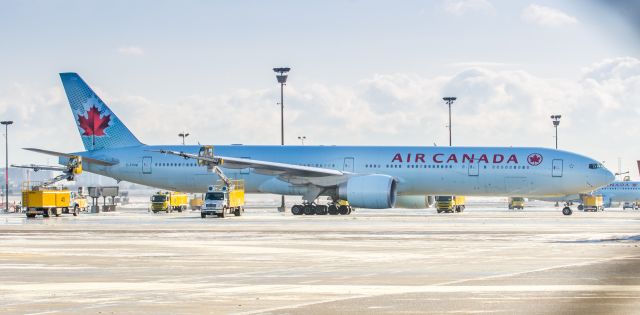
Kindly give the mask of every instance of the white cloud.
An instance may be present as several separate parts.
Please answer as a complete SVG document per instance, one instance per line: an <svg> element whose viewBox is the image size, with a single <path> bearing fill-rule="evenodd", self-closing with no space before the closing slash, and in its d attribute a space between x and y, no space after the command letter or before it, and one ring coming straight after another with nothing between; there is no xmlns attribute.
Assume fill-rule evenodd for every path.
<svg viewBox="0 0 640 315"><path fill-rule="evenodd" d="M288 85L285 92L285 141L290 144L298 143L297 136L307 136L307 144L416 145L447 144L447 111L441 96L450 95L459 97L453 106L453 141L454 145L497 146L552 146L554 142L549 114L558 113L564 115L559 130L561 148L582 153L608 162L614 168L619 155L630 169L635 171L634 161L640 157L633 143L639 134L640 102L640 59L624 57L604 60L585 68L583 75L579 80L543 78L524 71L477 67L464 68L452 75L429 77L399 73L374 75L348 86L332 86L318 83ZM178 132L185 131L192 133L187 142L214 143L279 144L279 91L275 89L245 90L212 96L207 94L186 96L177 102L167 102L144 95L118 95L116 90L100 96L143 142L151 144L179 143ZM0 89L0 116L16 120L11 138L12 162L31 163L43 156L18 150L22 147L31 146L71 151L80 150L82 146L61 88L57 86L41 92L27 85L15 84L5 89Z"/></svg>
<svg viewBox="0 0 640 315"><path fill-rule="evenodd" d="M574 17L569 15L557 9L549 7L536 4L531 4L523 10L522 15L523 19L529 22L544 26L552 27L575 24L579 21Z"/></svg>
<svg viewBox="0 0 640 315"><path fill-rule="evenodd" d="M490 12L494 12L494 7L489 1L485 0L446 0L444 4L444 9L448 12L453 14L460 15L473 11Z"/></svg>
<svg viewBox="0 0 640 315"><path fill-rule="evenodd" d="M117 52L122 55L136 56L140 56L144 54L144 50L140 47L136 46L122 46L117 49Z"/></svg>

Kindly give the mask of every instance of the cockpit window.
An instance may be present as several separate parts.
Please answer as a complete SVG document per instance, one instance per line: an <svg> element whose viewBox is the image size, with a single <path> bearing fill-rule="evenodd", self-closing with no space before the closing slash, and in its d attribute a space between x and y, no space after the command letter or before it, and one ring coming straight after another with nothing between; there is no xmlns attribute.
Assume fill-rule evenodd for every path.
<svg viewBox="0 0 640 315"><path fill-rule="evenodd" d="M589 169L595 169L604 168L604 166L600 163L592 163L590 164L589 165Z"/></svg>

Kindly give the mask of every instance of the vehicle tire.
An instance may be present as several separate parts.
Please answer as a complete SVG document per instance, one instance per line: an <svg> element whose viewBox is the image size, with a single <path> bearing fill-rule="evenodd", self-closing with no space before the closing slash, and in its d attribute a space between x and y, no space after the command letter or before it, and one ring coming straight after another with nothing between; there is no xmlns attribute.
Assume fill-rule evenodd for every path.
<svg viewBox="0 0 640 315"><path fill-rule="evenodd" d="M327 210L329 215L337 215L339 214L339 210L337 206L334 204L330 204L332 205L329 205Z"/></svg>
<svg viewBox="0 0 640 315"><path fill-rule="evenodd" d="M27 212L26 217L29 218L35 218L36 216L36 214L28 214Z"/></svg>
<svg viewBox="0 0 640 315"><path fill-rule="evenodd" d="M206 214L205 213L201 213L201 218L204 218L202 219L206 218Z"/></svg>
<svg viewBox="0 0 640 315"><path fill-rule="evenodd" d="M512 206L508 206L509 211L510 210L513 210L513 207Z"/></svg>
<svg viewBox="0 0 640 315"><path fill-rule="evenodd" d="M313 205L309 204L305 205L304 206L303 211L305 215L314 215L316 210L314 209L317 208Z"/></svg>
<svg viewBox="0 0 640 315"><path fill-rule="evenodd" d="M234 210L234 215L237 216L241 216L242 214L240 209L239 207Z"/></svg>
<svg viewBox="0 0 640 315"><path fill-rule="evenodd" d="M225 218L226 216L226 214L228 210L229 209L225 207L224 209L223 207L223 210L219 215L220 218Z"/></svg>
<svg viewBox="0 0 640 315"><path fill-rule="evenodd" d="M581 205L578 205L577 209L581 211L585 210L584 209L584 205L580 204Z"/></svg>
<svg viewBox="0 0 640 315"><path fill-rule="evenodd" d="M349 210L347 206L343 205L342 205L338 208L339 210L340 215L347 215L349 214Z"/></svg>
<svg viewBox="0 0 640 315"><path fill-rule="evenodd" d="M79 209L77 205L75 207L74 205L73 212L73 216L78 216L79 212Z"/></svg>
<svg viewBox="0 0 640 315"><path fill-rule="evenodd" d="M563 215L572 215L572 210L568 207L564 207L562 210Z"/></svg>
<svg viewBox="0 0 640 315"><path fill-rule="evenodd" d="M301 205L293 205L291 209L291 213L294 215L301 215L303 213L303 209Z"/></svg>

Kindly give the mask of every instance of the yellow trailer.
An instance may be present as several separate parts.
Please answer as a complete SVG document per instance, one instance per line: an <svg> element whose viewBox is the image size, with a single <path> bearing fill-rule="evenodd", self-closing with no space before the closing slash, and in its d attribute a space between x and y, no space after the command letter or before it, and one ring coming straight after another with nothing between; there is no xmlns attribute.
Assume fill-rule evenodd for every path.
<svg viewBox="0 0 640 315"><path fill-rule="evenodd" d="M604 207L603 196L601 195L585 195L584 194L582 202L583 201L582 207L583 205L583 211L591 211L595 212L600 211L604 211Z"/></svg>
<svg viewBox="0 0 640 315"><path fill-rule="evenodd" d="M178 192L163 192L159 191L151 197L151 210L155 213L161 211L165 211L170 214L173 210L180 212L186 210L189 203L187 194L182 193Z"/></svg>
<svg viewBox="0 0 640 315"><path fill-rule="evenodd" d="M61 187L43 187L39 185L30 186L30 183L24 183L22 189L22 204L28 218L33 218L37 215L43 215L43 217L48 217L51 215L59 216L64 213L71 213L76 217L80 210L73 206L71 193L68 189Z"/></svg>
<svg viewBox="0 0 640 315"><path fill-rule="evenodd" d="M436 196L436 207L437 213L447 212L448 213L459 212L463 212L465 208L465 196Z"/></svg>

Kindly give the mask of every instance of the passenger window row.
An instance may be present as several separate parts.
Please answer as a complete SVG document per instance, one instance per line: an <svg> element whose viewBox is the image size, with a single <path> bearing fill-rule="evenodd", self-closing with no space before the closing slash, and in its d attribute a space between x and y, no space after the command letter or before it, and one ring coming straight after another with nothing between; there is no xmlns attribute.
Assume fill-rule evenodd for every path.
<svg viewBox="0 0 640 315"><path fill-rule="evenodd" d="M154 163L154 166L159 167L194 167L198 165L195 163Z"/></svg>

